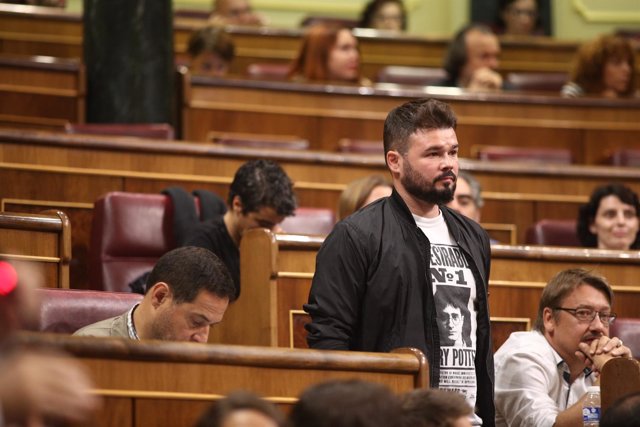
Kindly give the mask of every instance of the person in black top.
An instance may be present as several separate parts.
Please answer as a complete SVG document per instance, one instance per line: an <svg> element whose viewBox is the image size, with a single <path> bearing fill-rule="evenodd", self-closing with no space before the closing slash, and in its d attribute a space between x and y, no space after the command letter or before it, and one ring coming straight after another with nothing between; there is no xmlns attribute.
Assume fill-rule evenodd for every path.
<svg viewBox="0 0 640 427"><path fill-rule="evenodd" d="M293 215L296 207L296 201L291 180L277 163L266 160L256 160L245 163L238 169L231 184L227 201L228 205L228 210L223 216L204 222L193 230L186 240L185 245L202 247L210 250L218 256L229 269L237 289L237 297L240 293L240 272L239 245L243 234L247 229L256 228L267 228L273 231L279 231L278 225L288 216Z"/></svg>

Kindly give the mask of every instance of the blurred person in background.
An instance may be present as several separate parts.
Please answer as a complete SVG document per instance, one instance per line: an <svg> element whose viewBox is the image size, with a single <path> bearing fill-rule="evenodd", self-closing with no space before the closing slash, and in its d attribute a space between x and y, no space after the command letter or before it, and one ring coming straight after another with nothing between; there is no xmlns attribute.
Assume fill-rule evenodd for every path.
<svg viewBox="0 0 640 427"><path fill-rule="evenodd" d="M188 41L187 52L190 58L189 68L193 74L204 75L215 77L223 77L228 71L235 55L235 46L230 36L220 27L208 26L196 30L192 33Z"/></svg>
<svg viewBox="0 0 640 427"><path fill-rule="evenodd" d="M578 237L583 246L604 249L626 250L635 249L640 249L640 233L639 229L640 215L640 205L638 195L629 188L620 184L610 184L598 187L594 190L588 202L580 208L577 224L577 231Z"/></svg>
<svg viewBox="0 0 640 427"><path fill-rule="evenodd" d="M564 85L561 91L562 96L567 97L598 96L609 98L620 98L634 96L636 92L635 79L635 53L630 41L622 37L611 35L603 35L582 45L577 52L570 75L570 81Z"/></svg>
<svg viewBox="0 0 640 427"><path fill-rule="evenodd" d="M361 28L367 28L400 32L401 31L406 31L407 27L407 19L405 6L402 0L370 0L363 10L358 26Z"/></svg>
<svg viewBox="0 0 640 427"><path fill-rule="evenodd" d="M296 58L293 62L288 76L294 81L311 82L336 82L353 83L363 85L371 85L370 81L362 76L360 65L360 53L357 40L349 28L334 25L318 24L310 27L305 34L301 47Z"/></svg>
<svg viewBox="0 0 640 427"><path fill-rule="evenodd" d="M345 218L361 208L383 197L387 197L391 195L392 189L390 182L381 175L373 175L355 180L349 183L342 192L339 199L338 214L338 221Z"/></svg>
<svg viewBox="0 0 640 427"><path fill-rule="evenodd" d="M259 26L267 24L265 19L261 16L253 11L252 7L249 0L214 0L213 5L213 10L209 18L210 25L223 25Z"/></svg>
<svg viewBox="0 0 640 427"><path fill-rule="evenodd" d="M539 14L540 5L538 0L500 0L497 23L494 31L498 34L510 36L521 36L544 35L541 25Z"/></svg>

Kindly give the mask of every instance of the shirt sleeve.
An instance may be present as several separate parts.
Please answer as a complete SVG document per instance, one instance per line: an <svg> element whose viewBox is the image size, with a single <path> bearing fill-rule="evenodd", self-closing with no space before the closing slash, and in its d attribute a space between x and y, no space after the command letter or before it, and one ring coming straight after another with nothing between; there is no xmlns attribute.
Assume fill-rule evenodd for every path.
<svg viewBox="0 0 640 427"><path fill-rule="evenodd" d="M558 406L554 400L549 396L552 382L557 380L558 371L545 366L540 355L532 354L517 353L508 356L501 363L496 365L496 384L495 391L496 409L505 419L508 426L535 427L552 427L559 412Z"/></svg>
<svg viewBox="0 0 640 427"><path fill-rule="evenodd" d="M316 260L316 267L308 302L303 308L311 315L312 322L306 326L308 333L307 339L310 347L320 349L345 350L352 349L354 333L358 327L358 321L361 309L360 305L366 282L366 265L362 244L357 244L363 240L356 237L358 233L354 227L343 222L337 224L333 231L326 239L318 253Z"/></svg>

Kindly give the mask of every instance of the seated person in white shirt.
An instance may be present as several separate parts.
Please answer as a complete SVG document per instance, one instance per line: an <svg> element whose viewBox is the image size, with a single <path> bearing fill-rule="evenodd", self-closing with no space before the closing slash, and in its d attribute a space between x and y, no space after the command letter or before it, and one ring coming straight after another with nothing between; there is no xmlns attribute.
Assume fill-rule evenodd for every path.
<svg viewBox="0 0 640 427"><path fill-rule="evenodd" d="M631 352L619 338L609 337L609 325L616 318L611 307L613 292L605 279L583 269L567 269L552 278L543 291L533 332L514 332L495 354L495 378L496 426L516 426L557 427L582 425L582 402L589 386L598 384L598 374L605 362L614 357L631 357Z"/></svg>
<svg viewBox="0 0 640 427"><path fill-rule="evenodd" d="M236 290L230 274L226 267L217 256L207 249L189 246L185 246L168 252L159 259L148 277L145 296L142 301L121 315L86 326L73 334L82 336L123 337L133 339L152 339L178 341L207 342L211 326L220 322L228 306L235 298Z"/></svg>

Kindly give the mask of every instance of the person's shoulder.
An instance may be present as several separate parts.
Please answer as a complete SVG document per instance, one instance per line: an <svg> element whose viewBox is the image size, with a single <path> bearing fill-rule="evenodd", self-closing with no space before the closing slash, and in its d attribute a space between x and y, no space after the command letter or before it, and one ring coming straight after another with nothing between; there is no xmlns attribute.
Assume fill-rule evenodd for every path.
<svg viewBox="0 0 640 427"><path fill-rule="evenodd" d="M128 334L124 335L122 334L123 328L126 332L126 312L121 315L117 316L100 321L86 326L74 332L73 336L87 336L106 337L123 336L128 337Z"/></svg>
<svg viewBox="0 0 640 427"><path fill-rule="evenodd" d="M581 86L574 82L569 82L562 86L561 93L562 97L567 97L572 98L584 96L585 92Z"/></svg>
<svg viewBox="0 0 640 427"><path fill-rule="evenodd" d="M188 245L195 239L200 239L204 237L209 236L214 233L218 233L220 230L224 229L226 230L222 217L218 217L206 220L198 224L190 231L189 235L185 241L185 244Z"/></svg>
<svg viewBox="0 0 640 427"><path fill-rule="evenodd" d="M500 360L521 354L532 355L532 354L543 355L549 354L549 345L548 345L545 337L539 332L534 330L532 331L525 331L513 332L501 347L496 352L494 358L498 364Z"/></svg>

